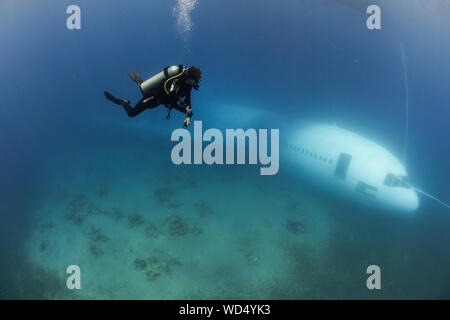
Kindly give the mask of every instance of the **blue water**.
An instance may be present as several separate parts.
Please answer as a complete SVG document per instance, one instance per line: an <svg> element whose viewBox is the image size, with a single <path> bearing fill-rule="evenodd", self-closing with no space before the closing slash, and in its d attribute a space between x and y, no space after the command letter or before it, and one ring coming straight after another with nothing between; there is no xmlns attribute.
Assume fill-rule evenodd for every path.
<svg viewBox="0 0 450 320"><path fill-rule="evenodd" d="M163 1L22 1L3 0L0 6L0 133L1 160L0 165L0 264L1 298L176 299L245 298L268 299L337 299L348 298L379 299L450 298L450 210L423 196L418 211L408 216L370 210L329 196L305 182L289 175L280 158L280 172L277 176L263 177L255 166L174 166L170 160L170 133L182 125L184 117L174 111L168 122L164 108L151 109L130 120L122 109L103 98L105 89L136 104L141 94L126 72L137 69L146 78L173 64L196 65L204 71L200 89L192 94L194 120L202 120L204 128L279 128L282 140L283 130L299 119L336 124L375 140L403 161L406 119L405 73L401 52L403 46L408 86L408 142L404 162L412 183L444 201L450 202L449 134L450 68L450 3L442 0L400 1L301 0L197 1ZM71 264L81 265L83 289L74 292L65 288L65 268ZM366 287L366 267L374 263L382 268L382 290L369 291ZM379 4L382 11L382 29L370 31L365 27L367 5ZM66 29L66 8L73 3L81 6L81 30ZM301 221L306 229L296 233L286 226L291 220ZM83 221L76 221L69 214L75 205ZM140 270L136 259L146 260L146 269ZM153 234L149 225L157 225Z"/></svg>

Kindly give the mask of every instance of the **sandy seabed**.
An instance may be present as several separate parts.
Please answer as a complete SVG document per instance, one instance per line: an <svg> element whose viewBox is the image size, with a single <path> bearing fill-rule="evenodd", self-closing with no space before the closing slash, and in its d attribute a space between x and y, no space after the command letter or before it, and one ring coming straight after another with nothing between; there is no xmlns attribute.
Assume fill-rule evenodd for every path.
<svg viewBox="0 0 450 320"><path fill-rule="evenodd" d="M306 282L312 276L298 262L299 253L306 258L305 267L310 268L313 260L320 260L325 251L329 236L330 223L326 207L318 201L301 193L286 190L279 179L260 177L256 168L234 170L230 167L218 168L168 165L161 159L149 159L141 154L136 157L153 163L140 173L133 168L129 175L122 173L120 167L111 176L97 170L95 164L85 161L76 161L76 165L64 168L64 172L54 172L46 188L48 199L44 199L34 215L34 231L27 244L27 255L32 264L57 275L65 283L67 265L79 265L82 276L82 289L71 293L71 297L94 299L157 299L286 298L303 298L311 289ZM50 298L60 298L56 292Z"/></svg>

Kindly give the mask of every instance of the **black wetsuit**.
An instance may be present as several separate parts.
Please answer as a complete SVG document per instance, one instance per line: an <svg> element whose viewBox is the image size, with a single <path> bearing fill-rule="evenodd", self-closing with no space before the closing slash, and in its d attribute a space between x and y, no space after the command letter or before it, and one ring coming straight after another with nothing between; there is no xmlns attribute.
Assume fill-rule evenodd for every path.
<svg viewBox="0 0 450 320"><path fill-rule="evenodd" d="M189 116L193 116L191 110L188 115L187 106L191 107L191 94L192 86L185 83L184 74L178 78L171 80L166 84L166 89L170 92L167 94L162 84L150 95L145 96L137 103L135 107L132 107L128 104L122 104L129 117L133 117L145 110L148 109L154 108L162 104L170 109L174 108L181 112L185 113Z"/></svg>

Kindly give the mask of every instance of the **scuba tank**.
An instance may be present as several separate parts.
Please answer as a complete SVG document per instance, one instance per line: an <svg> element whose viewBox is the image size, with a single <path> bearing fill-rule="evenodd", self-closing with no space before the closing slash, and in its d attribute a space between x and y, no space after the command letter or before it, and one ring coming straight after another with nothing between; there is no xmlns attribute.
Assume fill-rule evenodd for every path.
<svg viewBox="0 0 450 320"><path fill-rule="evenodd" d="M140 89L144 96L150 96L153 94L154 90L158 88L162 83L165 89L166 83L173 78L180 76L185 72L186 68L182 65L176 66L175 65L168 67L164 68L164 70L148 79L140 84Z"/></svg>

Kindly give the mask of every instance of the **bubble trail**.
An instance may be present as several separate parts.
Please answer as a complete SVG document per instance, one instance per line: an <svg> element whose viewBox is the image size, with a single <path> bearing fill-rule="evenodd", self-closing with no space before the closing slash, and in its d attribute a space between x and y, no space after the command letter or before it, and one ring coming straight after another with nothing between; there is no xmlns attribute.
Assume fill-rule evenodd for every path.
<svg viewBox="0 0 450 320"><path fill-rule="evenodd" d="M405 56L403 46L404 45L400 44L401 54L403 69L404 80L405 88L405 100L406 114L405 127L404 138L403 159L403 163L405 163L406 157L408 138L409 116L409 90L408 85L407 72Z"/></svg>
<svg viewBox="0 0 450 320"><path fill-rule="evenodd" d="M173 10L173 14L176 19L176 27L186 45L188 45L191 37L191 33L194 25L191 18L191 14L192 10L196 7L198 0L177 0L177 3Z"/></svg>

